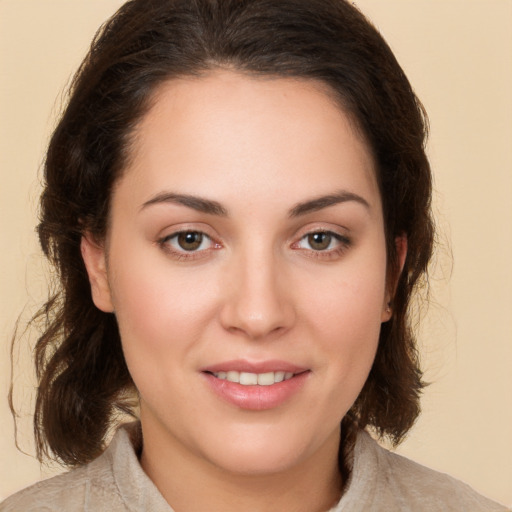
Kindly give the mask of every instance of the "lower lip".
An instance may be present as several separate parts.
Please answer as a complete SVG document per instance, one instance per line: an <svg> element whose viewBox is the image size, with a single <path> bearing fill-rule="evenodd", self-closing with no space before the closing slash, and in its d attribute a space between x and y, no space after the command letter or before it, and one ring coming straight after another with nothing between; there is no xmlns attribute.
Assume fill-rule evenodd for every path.
<svg viewBox="0 0 512 512"><path fill-rule="evenodd" d="M310 373L309 370L296 375L289 379L269 386L251 385L243 385L226 380L217 378L213 375L209 373L203 373L208 383L216 394L229 403L243 409L257 411L267 410L275 408L283 404L296 394L303 386Z"/></svg>

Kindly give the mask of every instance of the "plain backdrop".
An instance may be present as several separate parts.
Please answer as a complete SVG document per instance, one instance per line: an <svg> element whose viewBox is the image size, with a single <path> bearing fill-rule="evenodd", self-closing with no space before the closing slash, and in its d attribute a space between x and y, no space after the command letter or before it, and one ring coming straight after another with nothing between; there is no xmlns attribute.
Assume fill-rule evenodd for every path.
<svg viewBox="0 0 512 512"><path fill-rule="evenodd" d="M356 5L373 20L388 41L430 115L431 129L429 152L435 177L435 209L440 231L440 246L431 277L432 302L422 326L420 347L427 380L432 383L423 396L423 415L398 451L422 463L462 479L486 495L512 506L512 77L512 0L357 0ZM25 486L60 470L40 466L34 458L15 450L14 429L6 398L10 379L10 339L18 316L23 310L25 318L40 304L45 292L44 269L35 233L40 172L44 149L62 102L63 92L99 25L121 5L122 0L0 0L0 433L0 499ZM17 349L16 400L25 404L19 423L18 441L25 452L33 453L30 418L34 385L27 336Z"/></svg>

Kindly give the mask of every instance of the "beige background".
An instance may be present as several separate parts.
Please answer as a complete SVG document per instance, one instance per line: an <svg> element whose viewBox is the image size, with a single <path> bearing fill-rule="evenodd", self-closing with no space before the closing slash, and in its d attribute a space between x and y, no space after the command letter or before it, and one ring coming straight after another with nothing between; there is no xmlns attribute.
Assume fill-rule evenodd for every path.
<svg viewBox="0 0 512 512"><path fill-rule="evenodd" d="M436 203L442 245L432 279L433 304L428 311L421 340L421 352L430 385L423 400L423 415L399 451L423 463L464 480L486 495L512 506L512 76L512 0L360 0L356 3L384 33L431 116L431 136L429 151L435 173ZM46 287L34 232L38 186L38 171L63 90L99 24L121 4L121 0L0 0L0 343L0 499L56 470L40 467L34 459L15 450L13 426L6 399L9 382L9 341L17 315L24 309L32 312ZM27 368L18 379L18 399L29 404L32 386L26 348L15 356ZM20 442L25 451L31 451L29 406L20 422ZM453 251L453 270L449 252Z"/></svg>

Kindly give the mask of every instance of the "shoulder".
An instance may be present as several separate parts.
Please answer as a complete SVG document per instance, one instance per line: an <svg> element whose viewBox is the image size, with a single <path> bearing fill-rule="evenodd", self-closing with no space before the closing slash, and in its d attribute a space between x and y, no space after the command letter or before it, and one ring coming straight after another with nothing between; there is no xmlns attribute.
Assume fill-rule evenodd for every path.
<svg viewBox="0 0 512 512"><path fill-rule="evenodd" d="M135 422L124 426L117 431L105 452L91 463L66 473L38 483L10 497L0 505L0 512L20 512L24 511L43 512L122 512L137 510L150 510L154 512L172 512L172 510L158 491L156 487L143 470L137 457L142 445L142 434L139 423Z"/></svg>
<svg viewBox="0 0 512 512"><path fill-rule="evenodd" d="M27 510L38 512L58 512L62 511L71 512L88 510L118 512L128 510L123 503L124 501L120 494L114 469L115 459L123 455L130 443L128 436L124 430L120 430L116 435L107 450L99 457L88 464L52 478L37 483L13 495L0 504L0 512L18 512Z"/></svg>
<svg viewBox="0 0 512 512"><path fill-rule="evenodd" d="M107 456L104 454L93 462L84 466L46 480L37 483L13 495L0 504L0 512L18 512L23 511L52 512L63 511L70 512L86 510L90 510L89 506L93 503L101 501L105 503L105 499L108 495L108 508L95 510L101 510L124 511L125 509L118 495L115 482Z"/></svg>
<svg viewBox="0 0 512 512"><path fill-rule="evenodd" d="M87 491L94 479L91 477L88 465L43 481L42 481L23 490L6 499L0 506L0 512L9 512L29 510L40 512L65 510L71 512L77 510L82 510L86 497Z"/></svg>
<svg viewBox="0 0 512 512"><path fill-rule="evenodd" d="M352 510L371 511L386 510L428 512L468 511L475 512L507 512L505 507L484 497L465 484L448 475L433 470L404 457L391 452L382 447L366 433L359 434L354 452L354 468L347 492L344 498L348 502L365 504L360 508L338 508L339 511Z"/></svg>
<svg viewBox="0 0 512 512"><path fill-rule="evenodd" d="M505 507L484 497L468 485L446 474L430 469L402 456L396 454L379 447L382 451L388 469L386 473L388 479L398 494L406 497L414 503L428 504L428 510L466 510L474 512L506 511Z"/></svg>

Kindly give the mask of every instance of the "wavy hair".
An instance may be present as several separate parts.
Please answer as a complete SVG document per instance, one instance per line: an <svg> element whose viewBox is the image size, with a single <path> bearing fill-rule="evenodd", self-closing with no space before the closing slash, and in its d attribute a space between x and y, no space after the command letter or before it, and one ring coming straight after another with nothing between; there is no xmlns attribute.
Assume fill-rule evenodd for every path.
<svg viewBox="0 0 512 512"><path fill-rule="evenodd" d="M70 87L68 102L48 146L44 170L44 190L41 196L39 234L42 249L55 270L58 291L50 297L37 316L45 324L34 351L38 385L34 424L39 459L50 456L69 466L81 465L97 457L104 449L108 432L116 423L116 411L131 411L126 397L135 389L124 360L115 316L98 310L92 302L89 282L80 251L80 239L86 229L100 239L107 234L110 194L129 158L132 132L150 105L154 92L161 83L178 77L199 76L217 68L228 68L252 75L291 77L322 82L334 93L342 109L353 119L373 152L383 206L389 275L399 276L395 237L407 235L408 253L392 303L393 317L382 326L376 358L363 390L342 422L344 439L359 428L371 427L397 444L411 427L420 411L419 398L423 385L411 320L410 303L414 291L426 283L426 272L433 246L434 230L431 214L431 173L425 150L427 131L426 115L394 55L378 31L350 2L339 0L130 0L99 30Z"/></svg>

